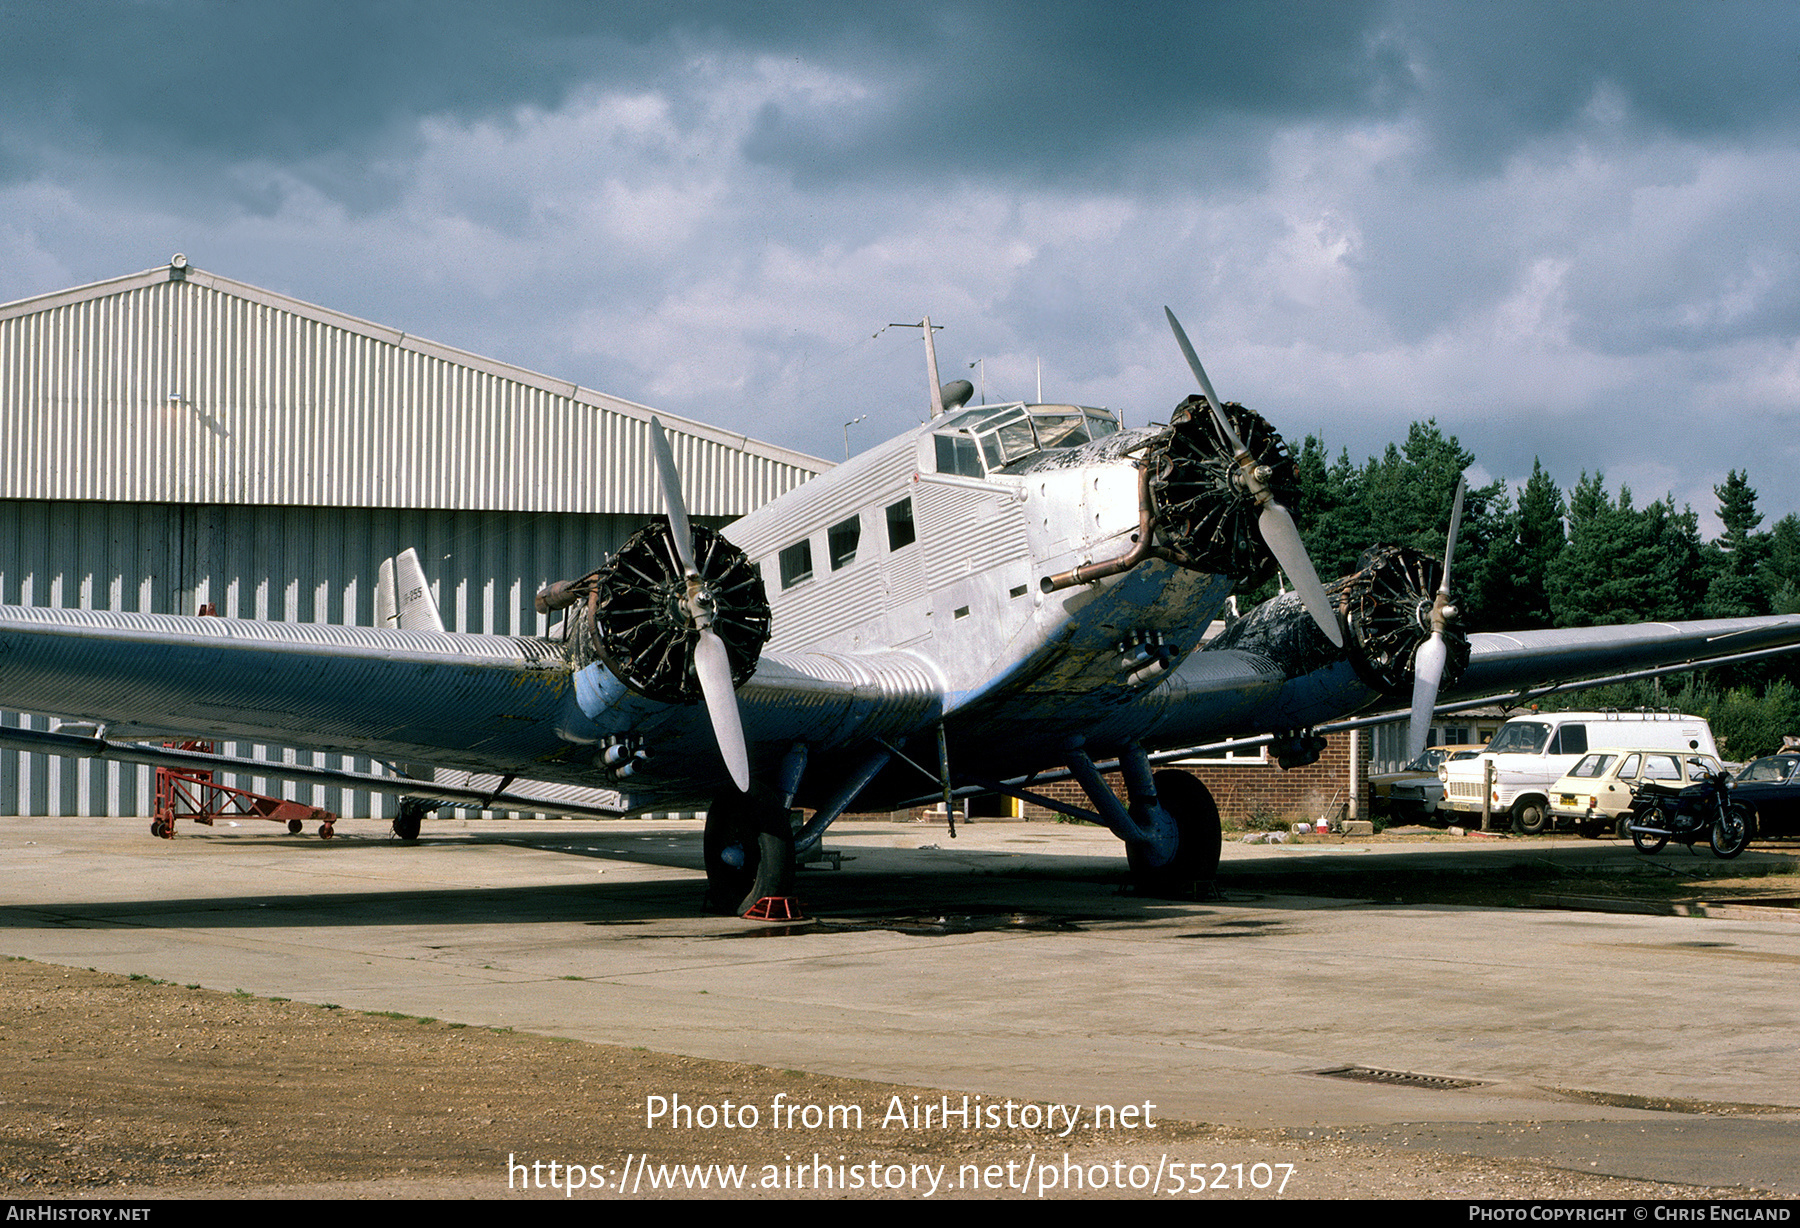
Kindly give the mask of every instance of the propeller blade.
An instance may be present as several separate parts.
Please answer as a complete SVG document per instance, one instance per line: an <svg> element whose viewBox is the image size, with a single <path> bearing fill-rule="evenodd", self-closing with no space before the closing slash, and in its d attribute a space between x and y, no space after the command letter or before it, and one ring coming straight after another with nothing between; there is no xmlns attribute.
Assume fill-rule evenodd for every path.
<svg viewBox="0 0 1800 1228"><path fill-rule="evenodd" d="M1334 647L1342 648L1344 643L1336 612L1325 593L1289 511L1274 499L1266 484L1256 474L1257 461L1251 457L1226 416L1191 342L1173 312L1165 305L1165 315L1186 360L1197 381L1220 434L1226 440L1243 475L1243 481L1261 506L1258 524L1263 540L1290 581L1309 613Z"/></svg>
<svg viewBox="0 0 1800 1228"><path fill-rule="evenodd" d="M1271 498L1265 502L1259 520L1259 528L1265 542L1317 625L1335 647L1343 648L1343 634L1334 608L1317 576L1291 515L1286 508Z"/></svg>
<svg viewBox="0 0 1800 1228"><path fill-rule="evenodd" d="M1442 577L1439 590L1440 595L1447 597L1450 590L1450 579L1452 562L1459 533L1465 486L1465 479L1459 474L1453 501L1453 511L1447 538Z"/></svg>
<svg viewBox="0 0 1800 1228"><path fill-rule="evenodd" d="M734 783L740 792L748 793L750 781L748 753L725 645L717 633L701 628L695 650L695 668L719 749Z"/></svg>
<svg viewBox="0 0 1800 1228"><path fill-rule="evenodd" d="M691 577L697 574L692 535L681 491L680 479L671 448L658 419L653 415L650 420L651 439L671 528L679 559L686 575Z"/></svg>
<svg viewBox="0 0 1800 1228"><path fill-rule="evenodd" d="M1444 632L1449 610L1450 576L1460 525L1466 480L1459 474L1453 499L1452 515L1447 536L1441 582L1431 612L1431 636L1416 649L1414 664L1414 693L1409 723L1407 763L1424 752L1448 653Z"/></svg>
<svg viewBox="0 0 1800 1228"><path fill-rule="evenodd" d="M1437 693L1448 654L1448 649L1442 632L1434 631L1428 640L1422 643L1416 651L1414 665L1415 679L1413 700L1409 723L1407 762L1411 762L1424 752L1435 707Z"/></svg>

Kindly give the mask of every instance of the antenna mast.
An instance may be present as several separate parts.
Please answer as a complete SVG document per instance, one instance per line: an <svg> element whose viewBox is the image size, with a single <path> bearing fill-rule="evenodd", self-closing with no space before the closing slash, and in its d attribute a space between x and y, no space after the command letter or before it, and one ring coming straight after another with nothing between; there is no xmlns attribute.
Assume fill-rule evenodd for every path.
<svg viewBox="0 0 1800 1228"><path fill-rule="evenodd" d="M926 350L931 411L932 418L941 417L944 411L933 333L943 326L933 326L928 315L916 324L891 323L889 327L920 327L923 332Z"/></svg>

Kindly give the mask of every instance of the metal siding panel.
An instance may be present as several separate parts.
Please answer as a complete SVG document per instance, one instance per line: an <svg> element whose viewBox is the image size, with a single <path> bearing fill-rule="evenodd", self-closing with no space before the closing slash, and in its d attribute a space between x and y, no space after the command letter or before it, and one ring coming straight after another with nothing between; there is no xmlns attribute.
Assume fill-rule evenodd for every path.
<svg viewBox="0 0 1800 1228"><path fill-rule="evenodd" d="M455 630L531 633L547 629L531 602L542 583L589 572L642 524L645 518L516 512L281 508L253 506L0 500L0 602L192 614L201 600L212 600L222 615L339 624L373 622L373 576L379 561L410 545L418 549L448 624ZM58 807L85 813L146 814L153 796L151 769L119 764L53 764L44 758L0 751L0 814L43 813ZM349 818L383 815L384 800L359 791L346 798L333 788L323 803ZM270 759L277 752L256 744L235 744L225 752ZM221 778L221 782L273 793L272 783ZM445 594L466 594L458 614ZM5 712L0 721L20 725L20 714Z"/></svg>

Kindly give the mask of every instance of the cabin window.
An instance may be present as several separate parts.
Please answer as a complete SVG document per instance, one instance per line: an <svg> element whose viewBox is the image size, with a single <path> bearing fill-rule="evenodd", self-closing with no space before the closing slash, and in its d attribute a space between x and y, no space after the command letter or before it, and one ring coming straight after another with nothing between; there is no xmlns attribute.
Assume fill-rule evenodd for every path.
<svg viewBox="0 0 1800 1228"><path fill-rule="evenodd" d="M887 507L886 516L889 550L893 551L911 545L916 539L912 502L909 497Z"/></svg>
<svg viewBox="0 0 1800 1228"><path fill-rule="evenodd" d="M974 438L964 435L950 435L940 434L934 436L937 472L979 478L984 478L985 474Z"/></svg>
<svg viewBox="0 0 1800 1228"><path fill-rule="evenodd" d="M831 570L837 571L855 560L860 539L860 516L855 516L828 528L827 539Z"/></svg>
<svg viewBox="0 0 1800 1228"><path fill-rule="evenodd" d="M1584 724L1569 724L1561 727L1548 752L1553 755L1584 754L1588 751L1587 730Z"/></svg>
<svg viewBox="0 0 1800 1228"><path fill-rule="evenodd" d="M810 540L803 540L779 552L779 561L782 589L788 589L812 578L813 570Z"/></svg>

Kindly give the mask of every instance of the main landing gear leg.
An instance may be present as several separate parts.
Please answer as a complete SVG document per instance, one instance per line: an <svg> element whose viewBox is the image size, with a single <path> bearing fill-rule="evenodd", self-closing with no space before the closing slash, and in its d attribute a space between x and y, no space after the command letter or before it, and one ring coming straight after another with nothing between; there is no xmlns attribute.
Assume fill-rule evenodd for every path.
<svg viewBox="0 0 1800 1228"><path fill-rule="evenodd" d="M1172 769L1155 773L1153 779L1158 802L1177 827L1174 853L1157 865L1135 843L1127 847L1128 861L1140 886L1147 894L1180 896L1185 898L1212 897L1217 894L1216 881L1222 846L1222 831L1219 811L1207 787L1190 773Z"/></svg>
<svg viewBox="0 0 1800 1228"><path fill-rule="evenodd" d="M797 905L793 904L795 872L795 843L788 809L773 789L755 782L749 795L727 790L716 799L708 811L703 842L708 884L705 907L710 912L743 916L751 914L765 901L777 901L775 909L785 908L797 917ZM759 912L755 913L767 919L792 919Z"/></svg>
<svg viewBox="0 0 1800 1228"><path fill-rule="evenodd" d="M1145 752L1133 743L1119 759L1130 807L1123 806L1083 750L1070 751L1068 764L1105 824L1127 844L1127 859L1139 888L1147 894L1188 898L1213 895L1223 838L1218 809L1205 785L1185 772L1169 770L1152 774Z"/></svg>

